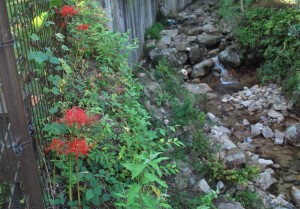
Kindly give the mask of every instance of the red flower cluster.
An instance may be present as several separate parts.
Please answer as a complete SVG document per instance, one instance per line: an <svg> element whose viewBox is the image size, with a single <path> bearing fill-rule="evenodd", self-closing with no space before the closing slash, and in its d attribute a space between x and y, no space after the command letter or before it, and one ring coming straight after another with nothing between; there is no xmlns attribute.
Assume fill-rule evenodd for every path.
<svg viewBox="0 0 300 209"><path fill-rule="evenodd" d="M86 141L87 140L83 138L81 139L75 138L75 139L69 142L64 142L60 139L53 139L50 145L44 150L47 152L51 150L56 152L59 154L66 154L66 155L74 153L76 157L76 160L78 160L79 155L87 155L91 147L92 146L87 145Z"/></svg>
<svg viewBox="0 0 300 209"><path fill-rule="evenodd" d="M75 138L75 139L67 143L65 154L67 155L72 153L75 154L76 158L76 160L78 160L78 156L81 155L87 155L91 147L87 145L86 141L87 140L83 138L81 139Z"/></svg>
<svg viewBox="0 0 300 209"><path fill-rule="evenodd" d="M87 113L86 115L86 111L78 107L73 107L73 108L66 111L65 117L60 120L60 122L62 122L66 124L67 126L72 127L76 123L79 129L82 125L87 125L95 121L97 118L96 116L90 117L88 117Z"/></svg>
<svg viewBox="0 0 300 209"><path fill-rule="evenodd" d="M64 5L61 9L61 10L57 12L59 14L63 17L72 17L78 13L78 11L76 11L73 7L68 5Z"/></svg>
<svg viewBox="0 0 300 209"><path fill-rule="evenodd" d="M63 152L63 148L65 143L60 139L56 139L54 138L49 146L49 148L48 146L45 150L46 152L51 151L49 150L55 151L59 154L62 154Z"/></svg>
<svg viewBox="0 0 300 209"><path fill-rule="evenodd" d="M90 26L86 24L82 24L78 26L77 25L77 30L83 31L88 30Z"/></svg>

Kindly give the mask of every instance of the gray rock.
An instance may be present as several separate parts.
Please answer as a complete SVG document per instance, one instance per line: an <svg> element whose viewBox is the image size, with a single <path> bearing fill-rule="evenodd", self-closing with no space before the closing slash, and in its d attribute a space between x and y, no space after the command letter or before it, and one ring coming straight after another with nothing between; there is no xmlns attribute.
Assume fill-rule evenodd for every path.
<svg viewBox="0 0 300 209"><path fill-rule="evenodd" d="M230 135L232 134L232 131L231 131L225 127L223 126L214 126L213 125L212 130L218 132L220 136L221 135L223 134Z"/></svg>
<svg viewBox="0 0 300 209"><path fill-rule="evenodd" d="M281 102L283 103L273 104L273 109L277 111L286 111L288 108L288 106L285 101L285 103Z"/></svg>
<svg viewBox="0 0 300 209"><path fill-rule="evenodd" d="M300 206L300 190L298 188L294 187L292 187L291 192L293 200L295 201L298 206Z"/></svg>
<svg viewBox="0 0 300 209"><path fill-rule="evenodd" d="M180 67L185 64L188 58L188 57L185 53L179 52L174 48L169 48L165 49L156 49L152 50L149 54L150 58L154 63L159 63L157 62L163 58L166 58L168 62L171 67Z"/></svg>
<svg viewBox="0 0 300 209"><path fill-rule="evenodd" d="M277 119L277 122L280 123L284 120L284 116L280 113L272 109L268 111L268 115L269 117Z"/></svg>
<svg viewBox="0 0 300 209"><path fill-rule="evenodd" d="M262 129L262 135L265 137L263 138L269 139L267 138L271 138L275 135L274 134L271 128L267 126Z"/></svg>
<svg viewBox="0 0 300 209"><path fill-rule="evenodd" d="M173 29L171 30L163 30L159 33L163 36L174 37L178 35L178 29Z"/></svg>
<svg viewBox="0 0 300 209"><path fill-rule="evenodd" d="M155 93L159 88L160 87L158 83L156 82L150 82L146 84L146 90L147 90L152 93Z"/></svg>
<svg viewBox="0 0 300 209"><path fill-rule="evenodd" d="M228 48L219 54L219 59L225 66L229 66L235 68L239 67L241 63L240 55L238 53L236 48L232 47L231 47L229 48Z"/></svg>
<svg viewBox="0 0 300 209"><path fill-rule="evenodd" d="M291 175L284 176L283 179L285 182L292 183L297 180L297 176L295 174L291 174Z"/></svg>
<svg viewBox="0 0 300 209"><path fill-rule="evenodd" d="M255 125L251 125L251 137L255 137L260 135L262 130L264 126L260 123L256 123Z"/></svg>
<svg viewBox="0 0 300 209"><path fill-rule="evenodd" d="M160 42L161 42L166 45L170 45L171 43L171 37L167 36L162 36L160 40Z"/></svg>
<svg viewBox="0 0 300 209"><path fill-rule="evenodd" d="M202 31L206 32L207 33L213 33L218 32L218 29L211 25L211 24L207 24L201 27Z"/></svg>
<svg viewBox="0 0 300 209"><path fill-rule="evenodd" d="M226 94L223 96L221 101L225 103L226 103L233 100L233 97L231 95L227 94Z"/></svg>
<svg viewBox="0 0 300 209"><path fill-rule="evenodd" d="M246 158L245 153L241 150L237 148L238 149L233 149L228 151L225 160L226 158L226 166L230 168L230 167L234 167L234 166L246 163Z"/></svg>
<svg viewBox="0 0 300 209"><path fill-rule="evenodd" d="M183 87L191 93L194 94L205 94L210 91L212 91L211 87L208 84L204 83L195 84L193 83L186 83L182 85L184 86Z"/></svg>
<svg viewBox="0 0 300 209"><path fill-rule="evenodd" d="M241 102L245 107L249 107L253 102L252 100L248 100Z"/></svg>
<svg viewBox="0 0 300 209"><path fill-rule="evenodd" d="M240 203L234 202L230 202L228 203L219 203L217 206L218 209L244 209Z"/></svg>
<svg viewBox="0 0 300 209"><path fill-rule="evenodd" d="M194 190L202 192L207 194L207 193L211 192L210 186L208 184L205 179L202 179L195 185Z"/></svg>
<svg viewBox="0 0 300 209"><path fill-rule="evenodd" d="M276 144L280 145L284 143L284 141L285 133L283 132L281 132L277 130L275 130L275 139L274 144Z"/></svg>
<svg viewBox="0 0 300 209"><path fill-rule="evenodd" d="M271 174L267 172L262 172L264 173L260 173L255 182L256 185L263 190L267 190L272 184L273 183L272 176Z"/></svg>
<svg viewBox="0 0 300 209"><path fill-rule="evenodd" d="M203 32L203 29L200 27L192 27L191 29L187 30L186 34L192 36L194 36L199 34Z"/></svg>
<svg viewBox="0 0 300 209"><path fill-rule="evenodd" d="M222 190L225 186L223 182L222 181L218 181L216 186L218 190Z"/></svg>
<svg viewBox="0 0 300 209"><path fill-rule="evenodd" d="M293 125L289 127L288 127L285 133L285 137L287 138L287 142L293 145L294 146L298 146L296 147L300 146L300 123L298 123Z"/></svg>
<svg viewBox="0 0 300 209"><path fill-rule="evenodd" d="M198 42L202 44L206 47L212 47L217 45L220 44L221 40L222 40L222 36L212 35L206 33L202 33L202 34L198 36Z"/></svg>
<svg viewBox="0 0 300 209"><path fill-rule="evenodd" d="M206 50L206 48L201 44L195 44L187 48L188 50L188 55L190 59L192 65L193 64L200 62L203 59L204 53Z"/></svg>
<svg viewBox="0 0 300 209"><path fill-rule="evenodd" d="M214 65L212 61L213 60L207 59L209 60L205 60L193 66L192 72L191 75L192 78L202 77L207 75L212 72L213 65Z"/></svg>
<svg viewBox="0 0 300 209"><path fill-rule="evenodd" d="M211 122L216 123L220 121L220 119L218 117L213 114L209 112L206 114L208 118Z"/></svg>

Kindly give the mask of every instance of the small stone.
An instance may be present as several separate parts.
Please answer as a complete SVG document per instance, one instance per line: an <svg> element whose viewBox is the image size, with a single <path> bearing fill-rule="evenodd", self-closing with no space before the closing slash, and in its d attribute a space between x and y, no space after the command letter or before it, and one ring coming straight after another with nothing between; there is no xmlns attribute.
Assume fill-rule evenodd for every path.
<svg viewBox="0 0 300 209"><path fill-rule="evenodd" d="M292 187L291 192L293 200L295 201L297 205L300 205L300 190L298 188L294 187Z"/></svg>
<svg viewBox="0 0 300 209"><path fill-rule="evenodd" d="M170 122L169 121L168 119L164 119L163 123L164 121L164 125L168 126Z"/></svg>
<svg viewBox="0 0 300 209"><path fill-rule="evenodd" d="M273 168L278 169L281 167L279 164L275 164L271 165Z"/></svg>
<svg viewBox="0 0 300 209"><path fill-rule="evenodd" d="M271 109L271 110L268 111L268 116L272 118L276 118L278 123L280 123L284 120L284 116L280 113L276 111Z"/></svg>
<svg viewBox="0 0 300 209"><path fill-rule="evenodd" d="M222 190L225 186L223 182L222 181L218 181L216 187L218 188L216 189Z"/></svg>
<svg viewBox="0 0 300 209"><path fill-rule="evenodd" d="M242 103L245 107L249 107L253 102L252 100L246 100L248 101L243 101Z"/></svg>
<svg viewBox="0 0 300 209"><path fill-rule="evenodd" d="M249 121L247 119L243 119L243 125L247 126L250 125Z"/></svg>
<svg viewBox="0 0 300 209"><path fill-rule="evenodd" d="M269 168L265 169L265 172L267 172L271 174L271 175L275 173L275 171L273 169Z"/></svg>
<svg viewBox="0 0 300 209"><path fill-rule="evenodd" d="M221 102L222 101L224 103L226 103L232 100L233 98L231 95L227 94L225 94L222 98Z"/></svg>
<svg viewBox="0 0 300 209"><path fill-rule="evenodd" d="M205 179L201 179L196 185L194 189L198 191L199 191L203 192L207 194L207 193L211 192L210 186L208 184Z"/></svg>
<svg viewBox="0 0 300 209"><path fill-rule="evenodd" d="M215 123L219 122L220 119L216 116L213 114L209 112L206 114L208 118L211 122Z"/></svg>
<svg viewBox="0 0 300 209"><path fill-rule="evenodd" d="M275 135L274 134L271 128L267 126L262 129L262 133L264 137L264 138L269 139L267 138L271 138Z"/></svg>
<svg viewBox="0 0 300 209"><path fill-rule="evenodd" d="M277 130L275 130L275 139L274 144L281 145L285 142L284 141L285 133L283 132L281 132Z"/></svg>
<svg viewBox="0 0 300 209"><path fill-rule="evenodd" d="M251 125L251 137L255 137L260 135L261 134L261 130L262 130L264 126L260 123L256 123L255 125Z"/></svg>
<svg viewBox="0 0 300 209"><path fill-rule="evenodd" d="M266 166L274 164L273 163L273 161L272 160L268 160L261 158L259 158L258 161L259 164L263 166Z"/></svg>
<svg viewBox="0 0 300 209"><path fill-rule="evenodd" d="M223 126L214 126L213 125L212 130L216 130L215 131L220 133L220 135L224 134L229 135L233 134L232 133L230 130Z"/></svg>

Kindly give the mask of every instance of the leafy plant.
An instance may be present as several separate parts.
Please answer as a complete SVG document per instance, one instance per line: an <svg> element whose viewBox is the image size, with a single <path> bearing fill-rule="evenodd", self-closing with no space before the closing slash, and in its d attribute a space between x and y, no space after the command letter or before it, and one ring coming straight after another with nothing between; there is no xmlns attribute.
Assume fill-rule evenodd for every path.
<svg viewBox="0 0 300 209"><path fill-rule="evenodd" d="M242 204L242 206L248 209L253 209L262 208L260 209L264 208L264 205L262 200L257 193L254 192L249 190L250 189L246 189L246 190L238 192L235 196L234 199Z"/></svg>
<svg viewBox="0 0 300 209"><path fill-rule="evenodd" d="M145 33L145 37L148 38L158 40L161 38L160 33L160 31L164 29L164 28L163 24L159 23L154 23L150 28L146 29Z"/></svg>

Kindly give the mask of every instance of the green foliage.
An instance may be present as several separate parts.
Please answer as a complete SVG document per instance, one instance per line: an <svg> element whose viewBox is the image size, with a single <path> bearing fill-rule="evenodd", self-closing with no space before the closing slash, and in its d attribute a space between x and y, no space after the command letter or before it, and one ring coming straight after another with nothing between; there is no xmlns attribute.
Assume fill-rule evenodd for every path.
<svg viewBox="0 0 300 209"><path fill-rule="evenodd" d="M255 52L262 54L265 61L257 71L262 82L281 82L287 90L295 94L295 96L299 95L299 67L300 69L299 55L300 43L298 39L298 25L300 21L300 14L298 10L293 8L289 8L284 8L279 9L271 8L253 8L247 12L243 21L243 22L237 30L237 35L241 43L246 46L250 46Z"/></svg>
<svg viewBox="0 0 300 209"><path fill-rule="evenodd" d="M234 199L240 203L242 204L242 206L248 209L259 209L257 208L263 209L264 207L263 201L262 200L257 193L254 192L249 190L250 189L246 189L246 190L238 192L235 196Z"/></svg>
<svg viewBox="0 0 300 209"><path fill-rule="evenodd" d="M201 206L197 207L197 209L215 209L217 208L213 205L213 201L216 197L217 198L219 192L218 191L214 191L212 190L211 192L202 197L201 198Z"/></svg>
<svg viewBox="0 0 300 209"><path fill-rule="evenodd" d="M238 184L242 184L250 180L252 180L256 178L259 173L260 169L258 167L252 166L248 166L244 168L225 169L221 162L215 161L209 161L205 162L203 171L205 176L206 176L211 180L220 180L231 183Z"/></svg>
<svg viewBox="0 0 300 209"><path fill-rule="evenodd" d="M164 28L163 24L159 23L154 23L152 27L147 29L146 29L145 33L145 37L148 38L152 39L159 40L161 36L160 35L160 31L164 29Z"/></svg>

